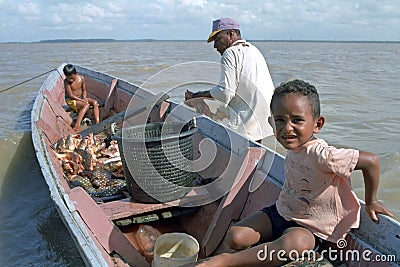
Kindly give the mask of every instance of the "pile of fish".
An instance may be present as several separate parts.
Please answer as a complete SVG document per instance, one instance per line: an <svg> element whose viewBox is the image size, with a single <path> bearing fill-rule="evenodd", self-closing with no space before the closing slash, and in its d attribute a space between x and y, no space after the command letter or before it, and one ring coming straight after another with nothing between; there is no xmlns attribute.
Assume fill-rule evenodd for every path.
<svg viewBox="0 0 400 267"><path fill-rule="evenodd" d="M61 160L63 170L71 188L79 186L85 189L91 197L101 198L105 198L119 195L123 195L123 191L126 191L126 182L124 177L122 164L117 142L109 137L101 135L96 135L90 134L84 138L79 134L71 134L66 137L61 139L52 146L58 159Z"/></svg>

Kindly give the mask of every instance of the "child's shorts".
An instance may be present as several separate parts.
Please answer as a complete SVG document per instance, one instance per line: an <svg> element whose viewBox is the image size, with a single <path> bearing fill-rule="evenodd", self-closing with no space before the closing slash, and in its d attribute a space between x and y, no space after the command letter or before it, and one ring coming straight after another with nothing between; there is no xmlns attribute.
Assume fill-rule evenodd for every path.
<svg viewBox="0 0 400 267"><path fill-rule="evenodd" d="M78 110L76 104L76 100L68 98L65 99L67 105L72 109L77 112L78 112Z"/></svg>
<svg viewBox="0 0 400 267"><path fill-rule="evenodd" d="M275 240L276 239L282 236L283 232L287 229L293 227L302 227L302 226L293 221L288 221L281 216L278 212L276 206L276 204L274 204L271 206L266 207L261 210L269 216L271 222L273 239Z"/></svg>
<svg viewBox="0 0 400 267"><path fill-rule="evenodd" d="M282 236L283 232L287 229L293 227L300 227L304 228L306 227L300 225L297 223L293 221L288 221L281 216L278 212L276 207L276 203L271 206L266 207L261 210L261 211L265 213L269 216L271 222L272 230L272 234L273 240L274 240ZM321 243L322 242L320 238L314 235L315 239L315 246L314 250L316 250Z"/></svg>

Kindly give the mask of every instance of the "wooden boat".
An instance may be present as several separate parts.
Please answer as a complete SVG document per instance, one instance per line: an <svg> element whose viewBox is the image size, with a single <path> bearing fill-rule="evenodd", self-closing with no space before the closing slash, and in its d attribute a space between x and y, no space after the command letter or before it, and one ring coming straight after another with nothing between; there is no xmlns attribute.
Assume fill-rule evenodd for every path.
<svg viewBox="0 0 400 267"><path fill-rule="evenodd" d="M76 65L78 73L84 75L90 96L106 104L101 109L101 114L111 118L88 131L99 131L117 118L121 119L124 111L133 110L131 118L118 126L134 125L141 122L161 122L166 120L185 121L195 116L197 122L198 132L194 134L194 154L201 158L201 144L211 143L216 156L197 175L202 179L217 177L232 180L221 186L222 191L208 193L213 189L200 186L192 190L183 198L164 203L143 203L132 200L129 195L98 201L90 196L81 186L71 188L57 156L52 147L58 140L74 132L71 127L71 115L63 108L65 104L64 95L62 65L48 77L43 84L35 101L32 113L32 137L37 157L51 195L60 215L71 234L87 266L151 266L143 255L137 237L138 227L144 224L153 227L162 233L173 232L185 232L196 238L200 244L199 259L203 259L215 253L229 226L234 222L269 204L273 203L277 198L284 179L283 169L284 158L272 150L252 142L192 110L178 105L162 98L161 102L156 101L160 97L123 80ZM347 245L343 251L350 251L352 256L357 250L361 258L357 262L352 259L342 259L346 265L371 266L377 263L361 257L365 251L369 250L368 259L375 259L377 254L389 261L379 263L383 266L396 266L400 264L400 225L397 221L381 215L379 224L374 224L366 214L362 204L361 224L360 228L351 232L346 239ZM172 218L163 218L164 211L170 214ZM182 214L176 217L172 214Z"/></svg>

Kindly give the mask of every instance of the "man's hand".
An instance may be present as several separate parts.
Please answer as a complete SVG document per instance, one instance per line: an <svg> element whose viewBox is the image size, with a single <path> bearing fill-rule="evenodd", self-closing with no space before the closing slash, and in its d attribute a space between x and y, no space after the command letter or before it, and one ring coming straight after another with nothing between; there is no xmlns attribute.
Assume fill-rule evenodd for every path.
<svg viewBox="0 0 400 267"><path fill-rule="evenodd" d="M193 97L193 95L194 93L188 90L186 90L185 95L185 99L186 101L192 99Z"/></svg>
<svg viewBox="0 0 400 267"><path fill-rule="evenodd" d="M184 103L188 106L194 108L198 113L203 114L209 117L213 116L212 115L212 113L208 105L204 102L204 98L193 98L186 100Z"/></svg>
<svg viewBox="0 0 400 267"><path fill-rule="evenodd" d="M386 215L390 217L393 217L393 214L378 200L374 200L374 201L370 203L366 203L366 207L365 205L366 211L373 222L378 223L378 220L377 213L380 213Z"/></svg>

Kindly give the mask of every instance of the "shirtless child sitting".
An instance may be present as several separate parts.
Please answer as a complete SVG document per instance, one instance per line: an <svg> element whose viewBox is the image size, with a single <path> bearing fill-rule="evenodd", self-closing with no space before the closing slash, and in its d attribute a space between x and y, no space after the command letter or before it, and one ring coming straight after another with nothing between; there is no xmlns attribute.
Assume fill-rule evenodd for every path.
<svg viewBox="0 0 400 267"><path fill-rule="evenodd" d="M76 121L73 127L74 131L79 131L82 120L85 115L91 106L93 106L93 111L95 119L95 124L99 123L99 106L97 101L93 99L87 97L87 93L85 81L84 76L78 74L74 66L70 64L64 65L63 71L66 77L64 81L65 95L65 99L68 106L78 113Z"/></svg>

